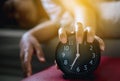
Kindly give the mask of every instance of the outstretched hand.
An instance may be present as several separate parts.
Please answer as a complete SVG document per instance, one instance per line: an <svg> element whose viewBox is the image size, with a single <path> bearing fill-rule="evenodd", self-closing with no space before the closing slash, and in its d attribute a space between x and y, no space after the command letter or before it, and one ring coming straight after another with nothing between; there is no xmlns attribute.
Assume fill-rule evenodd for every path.
<svg viewBox="0 0 120 81"><path fill-rule="evenodd" d="M76 37L76 41L81 44L83 40L84 32L85 31L87 30L88 31L87 34L87 41L88 43L92 43L94 40L95 38L99 43L101 51L104 51L105 47L104 41L99 37L95 35L95 30L91 28L93 27L88 27L84 28L82 24L79 22L78 22L74 25L74 29L72 33L74 32ZM68 32L66 32L70 29L65 30L67 29L65 27L61 27L58 31L59 40L64 44L67 43L67 38ZM55 64L57 68L58 70L59 68L56 63L55 61ZM69 31L69 33L70 33L70 32Z"/></svg>
<svg viewBox="0 0 120 81"><path fill-rule="evenodd" d="M76 41L81 44L83 40L84 32L86 29L88 31L87 36L87 41L88 43L92 43L94 40L95 39L99 42L101 51L104 51L105 45L104 46L104 41L99 37L95 35L95 30L91 28L93 27L89 27L89 26L84 28L82 24L79 22L77 22L74 27L75 37L76 35ZM68 32L66 32L70 29L65 30L67 29L65 27L61 27L58 32L59 38L59 39L62 43L66 43L67 42L67 38Z"/></svg>
<svg viewBox="0 0 120 81"><path fill-rule="evenodd" d="M21 51L20 49L20 55L22 66L24 73L25 77L27 77L31 75L32 73L32 66L31 65L32 55L35 53L40 62L45 62L45 60L43 52L41 47L39 43L36 38L28 33L25 33L22 38L20 43L20 47Z"/></svg>

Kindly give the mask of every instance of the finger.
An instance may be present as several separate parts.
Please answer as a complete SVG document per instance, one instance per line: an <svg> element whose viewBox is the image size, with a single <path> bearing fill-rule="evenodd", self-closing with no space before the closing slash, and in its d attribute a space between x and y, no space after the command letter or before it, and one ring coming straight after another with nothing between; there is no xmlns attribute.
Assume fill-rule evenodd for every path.
<svg viewBox="0 0 120 81"><path fill-rule="evenodd" d="M58 32L59 38L59 40L63 43L67 43L67 37L66 30L65 29L61 27Z"/></svg>
<svg viewBox="0 0 120 81"><path fill-rule="evenodd" d="M27 70L27 77L31 76L32 74L32 70L31 66L32 68L31 63L26 64L28 65Z"/></svg>
<svg viewBox="0 0 120 81"><path fill-rule="evenodd" d="M28 49L24 50L24 64L23 62L24 66L23 64L24 71L27 77L31 75L32 73L31 60L32 60L33 48L31 47Z"/></svg>
<svg viewBox="0 0 120 81"><path fill-rule="evenodd" d="M55 66L59 71L59 68L57 64L55 64Z"/></svg>
<svg viewBox="0 0 120 81"><path fill-rule="evenodd" d="M99 37L97 36L95 36L95 38L99 43L101 51L104 51L105 47L104 41Z"/></svg>
<svg viewBox="0 0 120 81"><path fill-rule="evenodd" d="M44 62L45 62L45 60L43 52L41 47L38 41L34 38L32 38L32 42L31 40L33 46L35 50L35 52L39 61Z"/></svg>
<svg viewBox="0 0 120 81"><path fill-rule="evenodd" d="M76 39L78 43L82 43L83 39L83 34L84 30L83 32L83 27L81 23L79 22L77 22L75 26Z"/></svg>
<svg viewBox="0 0 120 81"><path fill-rule="evenodd" d="M59 68L57 64L55 59L54 64L55 62L55 66L58 70Z"/></svg>
<svg viewBox="0 0 120 81"><path fill-rule="evenodd" d="M94 40L95 33L94 29L90 28L92 27L87 27L85 30L89 31L87 33L87 42L92 43Z"/></svg>
<svg viewBox="0 0 120 81"><path fill-rule="evenodd" d="M23 71L24 75L24 77L29 77L27 75L27 71L25 65L26 65L24 61L25 56L25 52L23 48L21 48L20 54L20 58Z"/></svg>
<svg viewBox="0 0 120 81"><path fill-rule="evenodd" d="M34 45L36 51L37 57L38 58L40 62L45 62L44 54L40 45L40 44L37 43L35 44Z"/></svg>
<svg viewBox="0 0 120 81"><path fill-rule="evenodd" d="M21 49L20 54L21 65L23 70L24 75L26 78L27 75L25 71L24 62L24 53L23 49Z"/></svg>

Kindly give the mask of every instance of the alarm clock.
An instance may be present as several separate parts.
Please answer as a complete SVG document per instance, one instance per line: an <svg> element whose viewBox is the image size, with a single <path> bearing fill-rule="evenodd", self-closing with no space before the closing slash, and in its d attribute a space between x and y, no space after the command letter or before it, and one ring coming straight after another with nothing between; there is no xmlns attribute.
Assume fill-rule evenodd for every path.
<svg viewBox="0 0 120 81"><path fill-rule="evenodd" d="M57 64L59 68L64 74L64 78L87 78L91 76L98 66L100 62L100 56L101 58L100 49L99 43L95 38L93 42L94 43L88 43L87 40L87 31L85 31L84 34L84 36L82 44L77 43L76 40L75 35L70 35L68 38L68 39L67 43L64 44L60 42L57 46L56 51L55 57L56 61Z"/></svg>

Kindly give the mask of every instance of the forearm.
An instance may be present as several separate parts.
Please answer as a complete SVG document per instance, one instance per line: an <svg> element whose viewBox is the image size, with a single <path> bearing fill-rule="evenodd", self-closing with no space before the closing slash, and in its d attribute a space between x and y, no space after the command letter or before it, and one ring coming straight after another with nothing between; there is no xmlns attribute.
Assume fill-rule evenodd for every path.
<svg viewBox="0 0 120 81"><path fill-rule="evenodd" d="M96 26L96 14L94 9L89 7L90 6L82 5L76 5L74 8L74 14L76 21L78 21L82 23L84 27L90 26L91 27L95 30Z"/></svg>
<svg viewBox="0 0 120 81"><path fill-rule="evenodd" d="M58 32L58 28L59 28L58 24L57 24L53 21L47 21L45 22L40 24L29 31L27 32L33 36L41 43L45 42L54 37L57 36Z"/></svg>
<svg viewBox="0 0 120 81"><path fill-rule="evenodd" d="M41 21L44 21L42 19L49 19L49 17L46 11L45 10L41 0L32 0L34 2L34 5L35 5L37 12L37 16L39 21L41 22ZM43 16L44 18L42 18ZM42 19L41 18L42 18Z"/></svg>

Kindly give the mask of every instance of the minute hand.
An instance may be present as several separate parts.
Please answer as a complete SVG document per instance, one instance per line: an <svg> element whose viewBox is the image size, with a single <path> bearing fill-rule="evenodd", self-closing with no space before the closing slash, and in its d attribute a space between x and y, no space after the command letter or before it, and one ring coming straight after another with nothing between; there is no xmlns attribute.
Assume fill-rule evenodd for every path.
<svg viewBox="0 0 120 81"><path fill-rule="evenodd" d="M73 62L70 69L72 70L73 67L76 61L79 57L80 56L79 51L79 44L77 44L77 50L76 57Z"/></svg>
<svg viewBox="0 0 120 81"><path fill-rule="evenodd" d="M76 61L80 55L78 54L76 54L76 57L73 62L70 69L72 70L73 67Z"/></svg>

